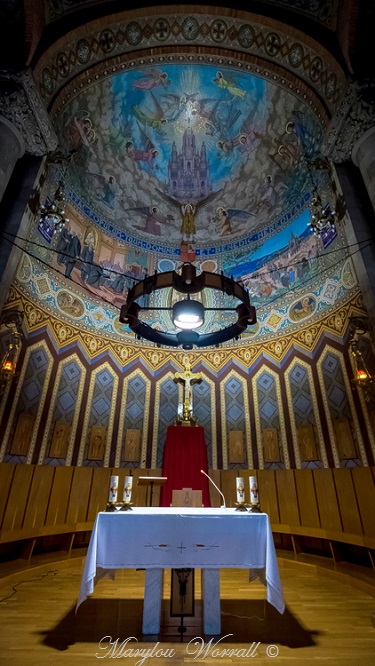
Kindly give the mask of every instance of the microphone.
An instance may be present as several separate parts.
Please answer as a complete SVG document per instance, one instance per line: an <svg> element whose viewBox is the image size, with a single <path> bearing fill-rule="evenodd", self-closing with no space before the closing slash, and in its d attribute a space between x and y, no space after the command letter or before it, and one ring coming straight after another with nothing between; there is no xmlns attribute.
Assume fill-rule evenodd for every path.
<svg viewBox="0 0 375 666"><path fill-rule="evenodd" d="M200 470L208 479L213 485L222 497L223 503L221 507L226 509L226 503L224 495L215 483L211 478L205 471L201 470Z"/></svg>

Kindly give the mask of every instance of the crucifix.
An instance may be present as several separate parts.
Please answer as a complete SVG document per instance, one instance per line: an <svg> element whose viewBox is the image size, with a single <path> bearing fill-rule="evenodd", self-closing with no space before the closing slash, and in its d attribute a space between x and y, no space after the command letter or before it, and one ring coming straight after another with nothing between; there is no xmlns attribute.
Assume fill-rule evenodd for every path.
<svg viewBox="0 0 375 666"><path fill-rule="evenodd" d="M192 387L195 384L202 383L202 373L195 373L191 372L191 366L187 361L184 366L185 370L181 373L176 373L173 378L174 383L182 384L183 388L183 402L179 404L178 411L178 417L177 422L182 423L182 425L195 424L195 420L193 416Z"/></svg>

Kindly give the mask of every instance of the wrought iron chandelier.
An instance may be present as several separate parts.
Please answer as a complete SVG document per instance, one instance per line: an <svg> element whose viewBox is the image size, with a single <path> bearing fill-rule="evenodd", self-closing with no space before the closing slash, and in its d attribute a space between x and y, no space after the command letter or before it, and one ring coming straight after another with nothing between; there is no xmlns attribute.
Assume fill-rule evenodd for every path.
<svg viewBox="0 0 375 666"><path fill-rule="evenodd" d="M39 223L47 225L52 231L53 234L62 230L62 229L69 220L65 215L65 206L64 185L61 180L52 200L47 199L45 203L40 206L39 213Z"/></svg>
<svg viewBox="0 0 375 666"><path fill-rule="evenodd" d="M328 201L324 203L318 189L317 179L313 175L318 171L327 171L331 186L331 176L329 162L323 158L317 158L313 159L304 157L311 184L312 190L312 196L309 205L311 215L310 224L313 234L319 237L330 230L334 230L337 218L336 212Z"/></svg>
<svg viewBox="0 0 375 666"><path fill-rule="evenodd" d="M331 209L330 203L323 204L319 193L315 190L311 199L310 202L311 219L310 224L314 235L320 237L324 231L335 228L335 222L336 218L335 211Z"/></svg>
<svg viewBox="0 0 375 666"><path fill-rule="evenodd" d="M190 263L183 263L180 274L174 271L159 273L147 277L133 286L128 293L126 303L122 306L119 319L123 323L128 324L129 328L135 333L138 339L145 339L160 345L177 347L181 345L186 351L196 347L216 346L224 342L237 338L245 331L248 326L256 323L256 309L251 305L248 292L241 284L221 274L202 272L198 275L195 266ZM237 316L236 321L225 328L210 333L200 334L196 329L203 325L206 310L222 310L235 312ZM156 291L171 288L187 296L175 304L173 308L161 307L142 307L137 300ZM239 303L235 308L208 308L198 301L191 298L191 294L197 294L205 289L211 289L220 291L227 295L238 299ZM141 319L142 312L147 310L168 310L172 312L172 320L178 331L177 333L164 332L153 328Z"/></svg>

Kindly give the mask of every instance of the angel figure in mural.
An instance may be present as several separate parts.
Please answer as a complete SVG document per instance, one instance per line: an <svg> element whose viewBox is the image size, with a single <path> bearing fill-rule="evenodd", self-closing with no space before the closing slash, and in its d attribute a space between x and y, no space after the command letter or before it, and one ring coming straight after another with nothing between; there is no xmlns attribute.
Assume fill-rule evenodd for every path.
<svg viewBox="0 0 375 666"><path fill-rule="evenodd" d="M89 112L85 110L79 110L73 117L69 119L64 128L64 138L66 141L70 150L76 151L83 147L88 148L93 153L92 145L96 142L96 133Z"/></svg>
<svg viewBox="0 0 375 666"><path fill-rule="evenodd" d="M132 84L133 89L150 90L156 87L161 86L165 87L170 85L171 82L168 78L167 73L155 68L152 68L148 70L139 74L141 74L140 78L134 81L133 86Z"/></svg>
<svg viewBox="0 0 375 666"><path fill-rule="evenodd" d="M281 176L273 176L269 174L266 176L265 181L263 185L260 189L260 194L256 208L256 212L260 212L262 210L268 211L274 208L278 202L279 196L278 185L280 185L281 189L287 189L287 187L282 181Z"/></svg>
<svg viewBox="0 0 375 666"><path fill-rule="evenodd" d="M214 220L216 224L217 231L221 236L230 235L234 232L232 221L236 221L235 220L244 222L255 216L255 214L249 211L240 209L225 208L220 206L216 210Z"/></svg>
<svg viewBox="0 0 375 666"><path fill-rule="evenodd" d="M235 123L235 117L240 115L242 111L232 110L232 105L230 105L228 112L228 100L224 100L224 93L218 98L214 98L210 97L197 99L193 104L191 113L193 117L196 116L203 120L204 118L205 134L212 136L229 133L231 119Z"/></svg>
<svg viewBox="0 0 375 666"><path fill-rule="evenodd" d="M258 147L261 142L261 137L265 136L261 130L264 128L259 125L254 123L254 115L255 117L254 109L251 109L241 125L239 133L240 135L240 144L237 149L239 153L252 153Z"/></svg>
<svg viewBox="0 0 375 666"><path fill-rule="evenodd" d="M190 103L191 114L192 118L196 117L204 120L205 134L212 136L219 134L222 130L222 122L220 116L220 107L224 104L223 95L217 99L209 97L205 98L199 98Z"/></svg>
<svg viewBox="0 0 375 666"><path fill-rule="evenodd" d="M159 152L151 140L147 135L142 128L138 122L140 134L142 140L143 148L135 148L134 143L130 140L126 145L126 152L134 161L143 163L151 169L159 169L158 165L155 165L154 163L159 154Z"/></svg>
<svg viewBox="0 0 375 666"><path fill-rule="evenodd" d="M220 140L217 143L217 147L225 154L230 154L236 149L240 149L246 140L246 135L241 131L236 133L234 137L229 136L230 131L241 115L241 111L237 110L230 110L227 117L227 121L222 123L222 132ZM224 137L224 130L228 134ZM220 157L220 154L217 155Z"/></svg>
<svg viewBox="0 0 375 666"><path fill-rule="evenodd" d="M154 111L153 115L149 115L153 112L148 111L150 109L144 109L138 104L132 107L133 114L142 125L148 126L162 134L164 125L166 125L168 121L165 115L163 110L154 94L150 92L153 101L154 107Z"/></svg>
<svg viewBox="0 0 375 666"><path fill-rule="evenodd" d="M231 95L243 98L246 96L246 91L241 88L237 85L236 81L226 74L226 78L221 71L218 71L215 78L213 80L218 87L219 88L228 90Z"/></svg>
<svg viewBox="0 0 375 666"><path fill-rule="evenodd" d="M101 174L93 173L88 172L86 175L91 185L91 188L96 200L112 210L114 210L120 199L119 195L120 193L120 189L113 174L105 176Z"/></svg>
<svg viewBox="0 0 375 666"><path fill-rule="evenodd" d="M161 95L165 116L169 122L176 122L184 112L192 115L196 115L197 103L198 105L196 98L198 93L189 94L184 92L182 95L169 93Z"/></svg>
<svg viewBox="0 0 375 666"><path fill-rule="evenodd" d="M139 207L129 208L124 212L134 213L144 218L145 222L144 226L136 226L136 228L146 233L156 236L161 236L161 226L167 222L170 222L174 220L173 216L169 214L166 215L162 214L157 206L137 206Z"/></svg>
<svg viewBox="0 0 375 666"><path fill-rule="evenodd" d="M312 152L317 149L317 142L318 140L316 130L315 133L311 118L309 115L301 111L294 111L290 120L286 125L285 130L287 134L295 137L297 142L301 148L303 153Z"/></svg>
<svg viewBox="0 0 375 666"><path fill-rule="evenodd" d="M189 241L195 241L196 227L195 221L199 211L206 207L211 202L222 192L222 189L219 190L208 195L208 196L197 202L187 201L189 202L181 202L166 194L159 190L157 190L162 197L168 202L173 205L176 210L180 213L182 219L180 231L184 240Z"/></svg>

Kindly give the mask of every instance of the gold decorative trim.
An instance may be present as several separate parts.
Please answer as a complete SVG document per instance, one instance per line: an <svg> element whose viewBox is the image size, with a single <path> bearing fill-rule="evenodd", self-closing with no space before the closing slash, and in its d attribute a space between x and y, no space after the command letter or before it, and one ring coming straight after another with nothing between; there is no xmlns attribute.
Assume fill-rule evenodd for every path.
<svg viewBox="0 0 375 666"><path fill-rule="evenodd" d="M43 340L27 348L21 370L16 389L15 395L9 416L7 426L5 431L0 453L0 460L2 461L5 454L9 439L10 433L13 423L21 392L23 388L25 378L31 356L36 350L41 349L45 351L48 361L45 377L33 427L28 453L26 459L26 464L31 464L36 441L36 436L40 423L43 409L53 366L53 359L45 341Z"/></svg>
<svg viewBox="0 0 375 666"><path fill-rule="evenodd" d="M330 353L337 358L340 364L346 390L347 397L350 407L351 414L355 428L356 439L358 443L359 452L364 466L368 466L368 463L357 415L353 399L351 384L346 369L342 353L329 345L326 345L316 365L317 369L324 406L327 421L335 467L340 468L341 464L337 449L331 413L329 407L327 395L324 382L323 363L328 353Z"/></svg>
<svg viewBox="0 0 375 666"><path fill-rule="evenodd" d="M145 394L145 405L143 419L142 437L141 456L141 468L145 462L147 455L147 444L149 420L149 415L150 411L147 406L150 404L151 382L140 369L138 369L124 377L120 410L118 418L119 420L119 425L117 442L116 446L115 467L120 467L121 461L121 454L123 443L127 398L129 382L135 377L140 377L144 380L146 389Z"/></svg>
<svg viewBox="0 0 375 666"><path fill-rule="evenodd" d="M155 382L155 394L154 417L152 439L151 462L151 468L156 468L159 427L160 398L160 393L161 385L169 379L173 380L174 374L170 371L161 378ZM176 412L176 418L177 416L177 410Z"/></svg>
<svg viewBox="0 0 375 666"><path fill-rule="evenodd" d="M221 424L222 426L222 449L223 469L228 469L228 448L227 425L227 419L225 399L225 388L227 383L233 378L237 379L242 386L243 392L243 397L246 445L248 468L253 470L253 460L251 434L248 386L247 380L234 370L231 370L220 385Z"/></svg>
<svg viewBox="0 0 375 666"><path fill-rule="evenodd" d="M65 461L65 465L70 465L73 453L74 444L77 428L83 393L83 388L86 374L86 370L76 354L73 354L59 363L53 385L52 395L48 411L38 462L38 464L43 464L46 452L56 401L56 397L59 389L62 374L64 368L68 363L75 362L81 370L81 374L77 399L70 431L69 442Z"/></svg>
<svg viewBox="0 0 375 666"><path fill-rule="evenodd" d="M296 466L297 469L301 468L301 464L297 433L292 395L289 378L291 373L296 365L300 365L305 368L308 375L308 380L310 392L310 396L313 404L313 409L315 422L314 424L317 430L319 447L321 457L324 467L329 467L320 417L313 377L312 368L308 363L298 358L295 358L285 373L285 380L286 392L291 423L291 427Z"/></svg>
<svg viewBox="0 0 375 666"><path fill-rule="evenodd" d="M290 462L287 444L287 440L283 407L281 398L280 377L277 373L264 364L253 377L252 382L256 432L258 456L259 456L259 469L264 469L264 461L262 443L262 433L259 406L257 381L263 372L267 372L273 377L275 381L277 405L278 405L278 414L280 426L280 440L283 452L283 462L285 466L285 469L290 469Z"/></svg>
<svg viewBox="0 0 375 666"><path fill-rule="evenodd" d="M90 418L92 411L91 410L96 378L99 373L106 369L112 377L114 381L110 413L109 414L106 445L105 450L103 464L104 467L108 467L111 449L115 412L115 406L117 401L118 385L118 377L107 361L93 371L91 376L86 405L84 421L82 431L78 457L77 466L82 466L83 463Z"/></svg>

